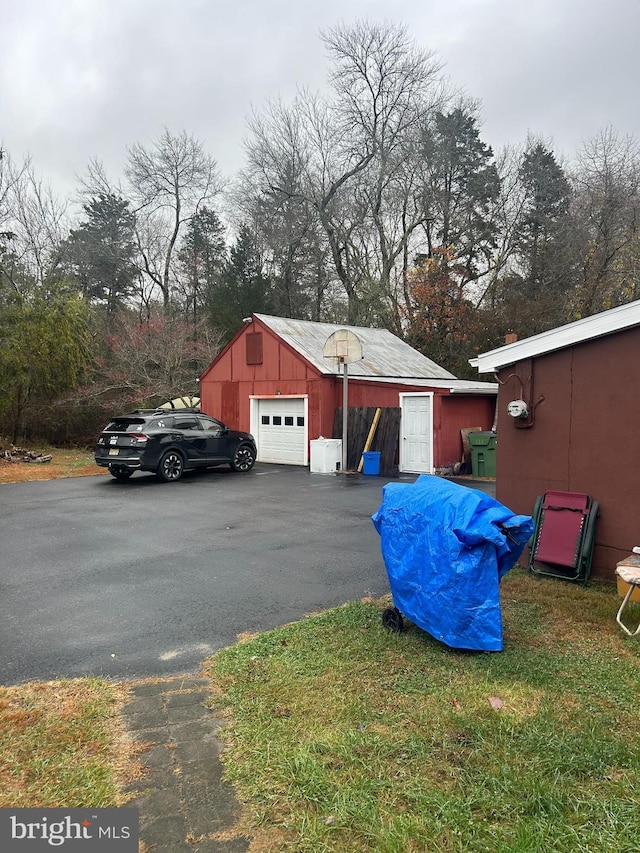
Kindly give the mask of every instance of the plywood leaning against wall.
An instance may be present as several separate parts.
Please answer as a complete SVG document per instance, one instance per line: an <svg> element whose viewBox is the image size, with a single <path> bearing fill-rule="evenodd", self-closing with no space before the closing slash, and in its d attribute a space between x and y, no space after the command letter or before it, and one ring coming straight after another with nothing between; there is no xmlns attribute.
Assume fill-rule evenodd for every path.
<svg viewBox="0 0 640 853"><path fill-rule="evenodd" d="M380 416L368 450L380 453L380 475L389 476L397 473L397 457L400 427L400 419L401 411L399 407L386 407L379 409ZM378 407L348 408L348 410L347 430L348 434L347 461L347 471L357 471ZM332 438L342 438L342 408L336 408Z"/></svg>

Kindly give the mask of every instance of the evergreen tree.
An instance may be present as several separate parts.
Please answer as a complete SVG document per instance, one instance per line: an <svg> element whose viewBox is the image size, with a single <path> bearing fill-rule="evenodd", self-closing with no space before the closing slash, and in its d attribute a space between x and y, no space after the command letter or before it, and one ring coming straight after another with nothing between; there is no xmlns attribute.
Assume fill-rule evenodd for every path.
<svg viewBox="0 0 640 853"><path fill-rule="evenodd" d="M521 231L523 235L531 240L539 240L552 237L558 232L558 224L569 211L570 185L552 151L538 143L525 152L520 169L520 177L526 192L526 202L522 220Z"/></svg>
<svg viewBox="0 0 640 853"><path fill-rule="evenodd" d="M508 328L522 336L535 334L567 321L567 298L576 282L576 269L569 213L571 198L571 187L553 153L540 142L529 146L522 159L518 174L523 196L523 207L516 233L518 267L501 282L501 310Z"/></svg>
<svg viewBox="0 0 640 853"><path fill-rule="evenodd" d="M55 398L78 384L91 358L90 349L91 343L86 304L80 298L52 303L48 300L28 304L21 300L15 300L12 305L2 312L0 328L0 419L15 443L30 419L36 418L39 410L46 410Z"/></svg>
<svg viewBox="0 0 640 853"><path fill-rule="evenodd" d="M499 194L500 183L491 147L482 142L475 114L469 108L458 107L448 113L437 113L431 126L425 131L423 139L423 154L427 163L428 177L425 192L426 221L424 226L428 245L427 256L431 257L441 247L451 247L457 265L462 264L465 270L464 282L473 281L486 272L491 263L492 252L495 247L496 226L491 209Z"/></svg>
<svg viewBox="0 0 640 853"><path fill-rule="evenodd" d="M204 207L189 220L178 256L181 279L181 288L184 311L191 319L195 328L198 324L203 306L207 304L208 296L216 287L219 282L226 260L227 251L224 236L224 227L215 211Z"/></svg>
<svg viewBox="0 0 640 853"><path fill-rule="evenodd" d="M72 277L79 285L82 293L89 301L105 304L108 317L112 318L120 304L134 294L137 284L138 270L135 262L136 246L134 240L135 218L127 201L113 194L105 193L93 198L83 206L86 217L78 229L71 231L61 250L60 266L65 274Z"/></svg>
<svg viewBox="0 0 640 853"><path fill-rule="evenodd" d="M229 340L239 329L244 318L254 313L268 313L272 311L271 285L269 279L264 275L262 260L254 235L248 226L242 224L235 242L231 249L229 259L225 267L219 283L210 293L209 306L210 324L224 333L225 339Z"/></svg>
<svg viewBox="0 0 640 853"><path fill-rule="evenodd" d="M470 109L459 107L448 113L437 113L422 137L422 148L427 176L424 187L426 251L416 256L414 269L409 269L405 277L405 335L410 343L430 358L458 375L469 374L467 359L473 355L473 306L470 298L473 286L492 266L497 229L493 208L500 191L500 181L493 159L492 149L481 140L475 114Z"/></svg>
<svg viewBox="0 0 640 853"><path fill-rule="evenodd" d="M525 192L526 201L520 230L521 248L524 258L527 283L533 292L548 288L552 279L559 284L558 251L559 245L567 232L566 227L571 195L570 185L553 153L539 143L525 153L520 170L520 176Z"/></svg>

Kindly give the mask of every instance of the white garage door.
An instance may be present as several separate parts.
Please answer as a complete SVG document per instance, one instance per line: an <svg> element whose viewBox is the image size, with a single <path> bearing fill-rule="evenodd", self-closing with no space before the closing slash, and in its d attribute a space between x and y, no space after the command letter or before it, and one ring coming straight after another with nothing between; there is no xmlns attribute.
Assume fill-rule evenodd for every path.
<svg viewBox="0 0 640 853"><path fill-rule="evenodd" d="M282 398L280 399L263 399L258 401L258 427L257 432L258 460L264 462L297 465L306 465L306 456L305 452L307 436L305 417L305 398Z"/></svg>

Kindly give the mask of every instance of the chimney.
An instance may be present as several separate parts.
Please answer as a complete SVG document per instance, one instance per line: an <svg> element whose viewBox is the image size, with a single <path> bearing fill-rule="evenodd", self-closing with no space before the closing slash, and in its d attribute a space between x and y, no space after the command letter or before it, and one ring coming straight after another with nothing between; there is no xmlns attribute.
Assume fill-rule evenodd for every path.
<svg viewBox="0 0 640 853"><path fill-rule="evenodd" d="M511 344L517 341L518 340L518 336L517 334L512 332L508 332L505 336L505 345Z"/></svg>

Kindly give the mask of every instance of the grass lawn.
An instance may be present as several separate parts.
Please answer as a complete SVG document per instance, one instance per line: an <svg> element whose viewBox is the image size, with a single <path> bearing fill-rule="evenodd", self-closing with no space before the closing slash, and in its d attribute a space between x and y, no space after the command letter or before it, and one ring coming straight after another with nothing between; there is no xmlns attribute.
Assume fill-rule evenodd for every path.
<svg viewBox="0 0 640 853"><path fill-rule="evenodd" d="M389 634L381 627L382 602L356 602L219 651L206 665L217 690L214 702L228 713L226 769L247 806L247 830L256 835L256 850L329 851L396 853L554 851L602 853L640 850L640 718L639 709L640 642L623 637L614 619L619 602L612 587L593 583L587 589L551 579L534 577L516 568L501 584L506 647L502 653L463 653L446 648L412 625L402 634Z"/></svg>
<svg viewBox="0 0 640 853"><path fill-rule="evenodd" d="M140 768L136 760L137 747L125 738L117 714L127 695L126 687L102 680L90 678L49 682L34 682L0 689L0 807L103 807L123 805L122 787L140 776Z"/></svg>

